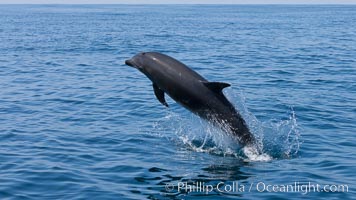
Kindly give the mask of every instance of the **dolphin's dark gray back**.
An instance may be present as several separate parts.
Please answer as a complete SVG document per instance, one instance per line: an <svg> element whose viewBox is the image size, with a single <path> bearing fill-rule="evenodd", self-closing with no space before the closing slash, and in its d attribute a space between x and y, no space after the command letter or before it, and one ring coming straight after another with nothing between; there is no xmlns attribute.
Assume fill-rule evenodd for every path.
<svg viewBox="0 0 356 200"><path fill-rule="evenodd" d="M171 57L161 53L155 52L146 52L148 53L144 53L144 55L153 60L160 63L162 66L166 66L167 69L171 69L171 72L178 74L180 73L186 77L184 78L189 78L193 79L197 81L207 81L207 80L195 71L190 68L183 63Z"/></svg>

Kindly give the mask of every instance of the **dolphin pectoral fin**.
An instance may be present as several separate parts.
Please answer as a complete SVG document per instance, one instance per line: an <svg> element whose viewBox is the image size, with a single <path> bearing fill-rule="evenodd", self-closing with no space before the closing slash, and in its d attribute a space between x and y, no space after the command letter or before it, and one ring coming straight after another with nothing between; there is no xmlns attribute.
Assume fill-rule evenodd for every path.
<svg viewBox="0 0 356 200"><path fill-rule="evenodd" d="M156 97L164 106L169 107L165 100L164 93L164 91L159 88L154 82L153 85L154 93Z"/></svg>
<svg viewBox="0 0 356 200"><path fill-rule="evenodd" d="M231 86L230 84L221 82L203 82L203 84L211 90L216 93L220 93L224 88Z"/></svg>

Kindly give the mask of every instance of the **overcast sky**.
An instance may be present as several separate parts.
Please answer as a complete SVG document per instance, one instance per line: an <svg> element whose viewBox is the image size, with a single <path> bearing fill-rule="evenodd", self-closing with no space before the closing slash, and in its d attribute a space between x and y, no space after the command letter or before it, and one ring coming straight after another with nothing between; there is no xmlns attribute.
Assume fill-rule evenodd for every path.
<svg viewBox="0 0 356 200"><path fill-rule="evenodd" d="M188 0L0 0L0 4L168 4L188 4L186 3L193 4L356 4L356 0L247 0Z"/></svg>

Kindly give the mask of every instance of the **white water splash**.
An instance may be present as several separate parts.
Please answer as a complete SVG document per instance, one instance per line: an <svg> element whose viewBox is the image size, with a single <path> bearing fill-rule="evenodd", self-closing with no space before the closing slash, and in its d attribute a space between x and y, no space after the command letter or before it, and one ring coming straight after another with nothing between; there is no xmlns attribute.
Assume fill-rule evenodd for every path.
<svg viewBox="0 0 356 200"><path fill-rule="evenodd" d="M195 152L202 152L225 156L232 156L243 160L247 162L261 162L270 161L274 159L289 158L297 154L300 146L299 138L300 138L294 110L293 109L289 120L285 120L261 122L251 113L247 109L242 96L229 93L227 96L234 104L246 121L251 131L255 136L257 140L257 146L247 146L242 149L235 138L221 129L202 119L188 112L182 114L169 110L166 116L156 122L154 126L155 132L171 141L173 141L179 145L183 145Z"/></svg>
<svg viewBox="0 0 356 200"><path fill-rule="evenodd" d="M256 147L252 146L245 146L244 148L243 146L243 151L247 159L244 159L244 161L250 162L259 161L264 162L271 161L273 158L269 155L266 153L260 153Z"/></svg>
<svg viewBox="0 0 356 200"><path fill-rule="evenodd" d="M297 155L301 144L300 139L300 134L298 126L295 112L291 106L290 116L288 120L270 120L263 122L259 121L246 107L245 98L242 92L237 92L232 89L228 89L226 95L246 121L251 131L257 139L257 150L252 150L248 147L243 149L244 153L251 161L255 160L259 160L263 161L264 159L269 160L266 156L277 159L284 158L290 158Z"/></svg>

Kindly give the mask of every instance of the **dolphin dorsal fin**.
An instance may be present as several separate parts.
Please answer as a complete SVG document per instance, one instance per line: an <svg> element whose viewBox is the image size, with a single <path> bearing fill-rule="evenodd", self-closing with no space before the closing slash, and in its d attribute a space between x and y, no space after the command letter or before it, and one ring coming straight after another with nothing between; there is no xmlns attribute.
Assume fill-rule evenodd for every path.
<svg viewBox="0 0 356 200"><path fill-rule="evenodd" d="M160 102L165 106L168 107L168 105L165 100L164 93L164 91L159 88L154 82L153 85L154 93L156 97L159 101Z"/></svg>
<svg viewBox="0 0 356 200"><path fill-rule="evenodd" d="M230 84L221 82L203 82L203 84L211 90L216 93L218 93L222 92L223 89L227 87L232 86Z"/></svg>

